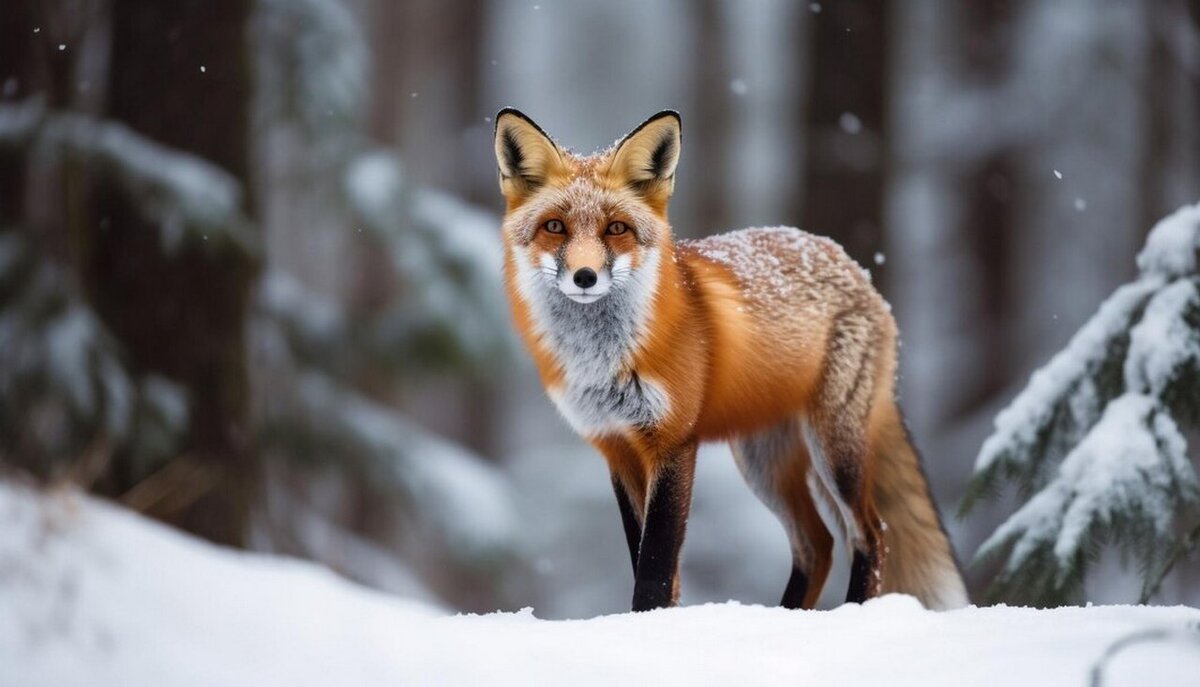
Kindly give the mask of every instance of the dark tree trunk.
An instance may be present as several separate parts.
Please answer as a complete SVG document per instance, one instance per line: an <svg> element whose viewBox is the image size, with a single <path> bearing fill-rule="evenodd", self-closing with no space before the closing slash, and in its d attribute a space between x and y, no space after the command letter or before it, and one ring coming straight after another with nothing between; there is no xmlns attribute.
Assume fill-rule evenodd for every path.
<svg viewBox="0 0 1200 687"><path fill-rule="evenodd" d="M803 209L800 215L804 229L835 238L861 265L870 266L878 281L883 265L874 265L874 256L882 247L882 223L885 158L886 87L887 18L890 7L888 0L844 0L821 4L821 12L812 18L810 90L806 126L809 136Z"/></svg>
<svg viewBox="0 0 1200 687"><path fill-rule="evenodd" d="M0 4L0 104L11 104L22 101L35 91L34 16L29 0L11 0ZM25 186L24 161L21 156L0 156L0 230L8 229L10 224L23 220L23 197Z"/></svg>
<svg viewBox="0 0 1200 687"><path fill-rule="evenodd" d="M696 62L693 115L684 119L686 171L693 176L687 183L691 202L690 213L683 224L676 223L674 228L677 236L685 238L709 235L728 228L729 212L727 179L729 172L729 157L726 145L729 139L730 123L729 101L730 77L726 54L725 27L722 21L720 5L713 0L702 0L692 6L696 16L697 45L703 57ZM688 146L687 140L701 141L702 145Z"/></svg>
<svg viewBox="0 0 1200 687"><path fill-rule="evenodd" d="M248 422L248 390L245 343L248 302L257 269L254 259L237 250L189 240L176 253L165 254L156 228L147 224L130 200L104 188L98 203L99 233L92 260L95 305L140 370L156 372L182 383L188 391L191 415L185 457L203 466L213 485L180 510L156 514L208 539L237 546L243 543L249 507L259 480ZM207 158L234 175L248 188L249 60L245 33L251 0L178 0L171 2L114 1L109 115L160 143Z"/></svg>
<svg viewBox="0 0 1200 687"><path fill-rule="evenodd" d="M968 200L962 225L979 271L977 278L980 291L973 320L979 323L975 336L981 371L970 384L955 415L973 412L979 405L989 403L1012 379L1014 362L1012 351L1019 342L1008 340L1004 333L1010 331L1014 307L1011 281L1014 276L1012 240L1016 234L1011 191L1018 174L1014 150L1000 149L978 159L963 179L965 196ZM964 24L959 35L964 64L978 82L998 84L1009 77L1013 55L1010 39L1013 10L1010 0L987 0L971 4L963 13Z"/></svg>

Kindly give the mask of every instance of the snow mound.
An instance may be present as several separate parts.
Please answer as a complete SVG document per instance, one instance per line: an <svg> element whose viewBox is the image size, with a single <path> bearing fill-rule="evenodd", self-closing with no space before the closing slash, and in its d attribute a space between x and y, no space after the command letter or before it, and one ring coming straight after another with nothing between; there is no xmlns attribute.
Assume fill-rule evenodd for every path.
<svg viewBox="0 0 1200 687"><path fill-rule="evenodd" d="M569 621L539 621L530 610L481 616L448 616L430 607L365 590L307 563L219 549L79 494L61 491L48 495L0 481L0 619L0 685L46 686L55 685L326 685L729 684L1045 685L1084 684L1093 665L1116 640L1140 633L1153 638L1121 650L1107 663L1105 684L1191 685L1200 667L1200 611L1191 608L1098 607L1045 610L999 607L930 613L909 597L891 596L822 613L722 604Z"/></svg>

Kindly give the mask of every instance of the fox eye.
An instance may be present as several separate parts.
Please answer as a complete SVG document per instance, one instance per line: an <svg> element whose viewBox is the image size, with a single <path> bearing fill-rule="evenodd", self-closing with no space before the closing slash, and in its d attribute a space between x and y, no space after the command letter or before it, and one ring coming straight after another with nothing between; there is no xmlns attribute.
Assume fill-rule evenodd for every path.
<svg viewBox="0 0 1200 687"><path fill-rule="evenodd" d="M625 223L619 221L609 224L606 230L606 234L614 236L625 234L628 228Z"/></svg>
<svg viewBox="0 0 1200 687"><path fill-rule="evenodd" d="M544 224L545 231L552 234L561 234L565 233L565 226L562 221L555 219L551 219Z"/></svg>

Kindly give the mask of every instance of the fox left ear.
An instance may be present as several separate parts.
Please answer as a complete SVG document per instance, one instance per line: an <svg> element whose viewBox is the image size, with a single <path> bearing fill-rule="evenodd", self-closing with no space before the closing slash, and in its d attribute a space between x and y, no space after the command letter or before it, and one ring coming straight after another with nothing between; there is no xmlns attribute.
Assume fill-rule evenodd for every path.
<svg viewBox="0 0 1200 687"><path fill-rule="evenodd" d="M636 128L619 143L608 168L608 177L618 184L631 188L650 203L664 210L674 188L675 172L681 149L681 121L678 112L667 110L655 114Z"/></svg>
<svg viewBox="0 0 1200 687"><path fill-rule="evenodd" d="M512 206L522 202L544 185L566 174L566 168L559 148L540 127L524 114L512 108L506 108L497 113L494 137L494 145L500 180L501 191Z"/></svg>

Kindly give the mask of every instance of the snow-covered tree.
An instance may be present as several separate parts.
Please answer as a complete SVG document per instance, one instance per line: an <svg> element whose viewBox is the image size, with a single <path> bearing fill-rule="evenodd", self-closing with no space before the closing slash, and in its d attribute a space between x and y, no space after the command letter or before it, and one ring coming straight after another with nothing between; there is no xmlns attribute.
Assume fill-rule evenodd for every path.
<svg viewBox="0 0 1200 687"><path fill-rule="evenodd" d="M1200 423L1200 205L1183 207L1154 226L1138 259L1139 279L1119 288L1049 364L1035 372L1025 390L996 418L995 431L984 444L976 462L976 475L964 503L964 512L1005 483L1013 483L1026 501L982 545L976 559L1003 559L991 591L996 598L1046 604L1076 601L1090 561L1108 544L1132 557L1141 567L1146 598L1183 552L1197 544L1194 528L1200 511L1200 489L1184 435Z"/></svg>
<svg viewBox="0 0 1200 687"><path fill-rule="evenodd" d="M18 223L0 227L0 457L38 475L53 479L65 477L119 491L146 478L184 448L192 403L185 386L161 374L140 370L119 337L95 310L83 276L71 267L77 256L55 256L55 234ZM153 142L125 125L77 113L50 110L36 98L14 105L0 105L0 158L53 167L68 160L78 172L103 177L158 233L156 241L164 259L173 259L187 246L254 254L257 250L256 237L240 208L240 188L235 178L204 159Z"/></svg>
<svg viewBox="0 0 1200 687"><path fill-rule="evenodd" d="M514 353L499 281L501 270L498 219L454 197L415 185L398 157L364 134L368 76L365 41L354 15L342 0L264 0L258 4L250 32L255 48L257 150L262 175L274 176L259 189L267 245L280 250L270 258L258 294L253 335L257 418L266 457L309 468L309 476L334 473L351 486L347 496L320 509L326 526L355 527L344 516L348 505L371 511L388 524L362 536L387 536L386 547L409 560L388 563L439 571L443 590L452 576L469 582L458 587L494 588L474 598L493 604L505 570L518 560L515 511L506 482L497 469L470 452L424 429L390 407L388 395L405 383L439 373L482 376ZM389 287L364 303L354 303L352 280L307 261L334 253L361 265L355 251L372 255L370 268L384 274ZM368 581L379 573L375 562L342 558L334 562L347 573ZM307 527L287 510L273 521L271 531L287 530L284 538L303 539ZM326 553L310 542L300 553L326 559Z"/></svg>
<svg viewBox="0 0 1200 687"><path fill-rule="evenodd" d="M500 283L498 219L452 196L416 186L396 156L365 135L367 49L353 14L342 0L234 0L238 14L211 13L209 44L237 47L229 56L183 50L185 65L140 59L136 49L153 52L153 44L128 38L132 23L158 40L173 40L171 31L143 27L187 23L189 8L115 3L115 33L98 32L122 61L109 111L75 111L36 94L0 103L0 168L70 176L72 196L47 195L66 217L36 224L23 207L7 204L0 210L0 465L82 484L226 543L277 549L279 540L300 543L290 551L322 560L357 578L401 591L412 585L390 583L411 568L479 582L476 600L494 607L502 571L518 560L515 512L507 483L493 464L401 415L393 399L412 379L442 373L483 375L513 353ZM209 125L212 109L130 112L140 69L157 79L173 104L209 98L208 78L227 86L234 72L246 87L223 101L240 127L221 136L188 138ZM387 284L369 304L350 304L329 283L355 283L365 253ZM221 533L174 515L209 495L221 500L238 488L237 517L212 517L221 507L193 509L222 522ZM333 507L282 494L284 482L317 491L334 483L345 488ZM303 242L315 235L352 249L334 254ZM281 198L299 209L279 223L268 200ZM306 284L305 267L323 263L331 281ZM345 513L385 513L374 530ZM197 438L207 427L232 440L227 446ZM229 335L216 342L203 327L218 325ZM239 281L237 293L219 288L229 273ZM35 180L22 176L15 197Z"/></svg>

